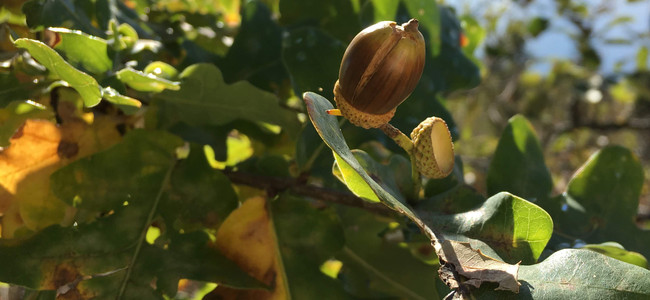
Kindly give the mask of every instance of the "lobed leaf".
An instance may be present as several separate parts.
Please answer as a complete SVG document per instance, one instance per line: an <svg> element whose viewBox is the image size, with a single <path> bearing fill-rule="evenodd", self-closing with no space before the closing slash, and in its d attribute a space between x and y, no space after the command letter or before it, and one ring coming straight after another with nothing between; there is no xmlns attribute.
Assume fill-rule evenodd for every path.
<svg viewBox="0 0 650 300"><path fill-rule="evenodd" d="M198 64L186 68L181 74L181 85L178 91L168 90L156 95L154 105L158 109L159 125L163 127L171 126L181 121L192 126L206 126L223 125L239 119L255 122L265 122L280 126L292 136L296 136L299 125L298 119L294 113L280 106L277 99L274 95L256 88L247 82L237 82L233 84L226 84L219 69L210 64Z"/></svg>

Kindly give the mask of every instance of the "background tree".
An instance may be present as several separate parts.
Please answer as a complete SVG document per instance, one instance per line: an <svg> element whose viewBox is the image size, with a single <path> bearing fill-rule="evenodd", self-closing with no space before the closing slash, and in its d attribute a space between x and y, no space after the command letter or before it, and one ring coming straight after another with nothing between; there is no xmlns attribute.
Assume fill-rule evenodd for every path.
<svg viewBox="0 0 650 300"><path fill-rule="evenodd" d="M573 1L507 1L488 6L407 0L262 0L258 1L150 0L19 0L0 3L0 283L0 299L107 298L130 299L436 299L445 297L526 298L648 298L650 290L646 256L650 255L647 211L638 215L639 199L648 200L648 84L648 30L611 35L612 30L633 24L636 19L609 15L617 4ZM421 191L413 181L408 154L378 129L365 130L324 112L332 106L334 84L347 43L363 28L383 19L402 23L418 17L427 52L423 76L410 98L399 107L391 124L407 134L428 116L445 119L459 154L452 174L443 179L423 179ZM540 37L557 31L568 32L578 54L551 62L547 73L529 47ZM602 46L606 43L635 45L634 67L604 68ZM539 6L553 8L539 14L529 13ZM606 26L596 25L605 16L613 20ZM512 12L529 12L513 19Z"/></svg>

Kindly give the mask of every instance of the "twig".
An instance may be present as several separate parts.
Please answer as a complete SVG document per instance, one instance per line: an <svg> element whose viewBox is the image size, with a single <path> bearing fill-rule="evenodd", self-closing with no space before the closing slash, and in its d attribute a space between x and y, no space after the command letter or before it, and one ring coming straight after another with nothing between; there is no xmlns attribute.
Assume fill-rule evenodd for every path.
<svg viewBox="0 0 650 300"><path fill-rule="evenodd" d="M348 206L357 207L381 215L392 215L393 211L382 204L369 202L348 192L344 192L316 186L305 182L305 180L292 178L266 176L230 170L224 170L223 172L234 184L241 184L266 190L268 193L273 195L284 191L289 190L299 195L305 196L327 202L340 204Z"/></svg>

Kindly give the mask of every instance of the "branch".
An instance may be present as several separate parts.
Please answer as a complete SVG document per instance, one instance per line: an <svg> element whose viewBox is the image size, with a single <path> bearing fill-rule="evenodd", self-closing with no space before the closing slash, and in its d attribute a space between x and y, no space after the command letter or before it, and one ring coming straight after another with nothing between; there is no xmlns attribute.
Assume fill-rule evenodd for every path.
<svg viewBox="0 0 650 300"><path fill-rule="evenodd" d="M323 201L361 208L374 213L382 215L391 215L395 213L383 204L369 202L348 192L342 192L337 190L320 187L307 183L299 178L274 177L229 170L223 170L223 173L230 179L232 183L245 185L266 190L269 194L274 195L284 191L289 190L296 194L309 197Z"/></svg>

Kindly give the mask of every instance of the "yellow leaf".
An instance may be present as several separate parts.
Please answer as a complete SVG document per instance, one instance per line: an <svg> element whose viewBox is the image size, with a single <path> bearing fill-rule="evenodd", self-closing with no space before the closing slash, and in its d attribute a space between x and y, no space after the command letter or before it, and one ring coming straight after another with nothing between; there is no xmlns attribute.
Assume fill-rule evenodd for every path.
<svg viewBox="0 0 650 300"><path fill-rule="evenodd" d="M117 142L120 138L113 121L106 119L98 119L92 126L80 121L67 123L60 126L45 120L28 120L24 125L10 140L10 146L0 151L0 215L4 215L6 211L19 212L18 216L2 217L2 231L0 235L4 238L10 238L14 236L15 231L23 225L30 230L39 230L50 225L65 222L66 216L70 216L73 209L54 196L50 190L50 175L59 168L73 161L101 150Z"/></svg>
<svg viewBox="0 0 650 300"><path fill-rule="evenodd" d="M266 198L256 197L249 199L229 215L217 232L216 247L227 257L232 260L251 276L271 286L272 290L240 290L219 286L204 299L286 299L287 294L285 274L277 247L277 242L271 217L268 212Z"/></svg>

